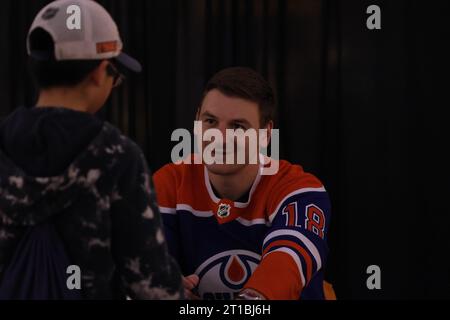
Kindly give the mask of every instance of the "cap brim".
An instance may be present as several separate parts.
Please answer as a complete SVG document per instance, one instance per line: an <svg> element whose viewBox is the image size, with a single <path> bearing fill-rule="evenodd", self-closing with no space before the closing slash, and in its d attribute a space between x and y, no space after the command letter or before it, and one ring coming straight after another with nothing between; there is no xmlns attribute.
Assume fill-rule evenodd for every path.
<svg viewBox="0 0 450 320"><path fill-rule="evenodd" d="M129 69L134 72L138 73L142 71L142 66L137 60L126 54L122 52L117 57L113 58L122 65L128 69Z"/></svg>

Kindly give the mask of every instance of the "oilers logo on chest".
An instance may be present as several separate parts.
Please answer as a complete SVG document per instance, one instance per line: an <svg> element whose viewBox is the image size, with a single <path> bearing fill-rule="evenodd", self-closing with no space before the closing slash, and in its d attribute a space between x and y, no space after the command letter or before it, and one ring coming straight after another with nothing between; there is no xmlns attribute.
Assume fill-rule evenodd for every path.
<svg viewBox="0 0 450 320"><path fill-rule="evenodd" d="M240 290L248 280L260 262L260 255L250 251L244 250L228 250L230 251L221 252L209 258L198 267L195 273L199 276L200 280L198 287L198 293L202 299L209 300L230 300L234 298L234 294Z"/></svg>

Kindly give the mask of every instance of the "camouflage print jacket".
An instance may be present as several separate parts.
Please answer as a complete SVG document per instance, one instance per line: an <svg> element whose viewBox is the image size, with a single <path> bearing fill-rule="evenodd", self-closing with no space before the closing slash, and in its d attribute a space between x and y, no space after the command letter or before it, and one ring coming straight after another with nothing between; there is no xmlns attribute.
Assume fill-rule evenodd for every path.
<svg viewBox="0 0 450 320"><path fill-rule="evenodd" d="M182 298L181 278L178 266L168 254L149 171L142 153L137 145L124 136L110 124L104 123L100 132L82 153L78 155L61 175L48 177L36 177L30 176L12 162L0 148L0 279L21 237L29 227L53 219L72 262L80 267L82 290L84 296L88 299L106 299L117 298L117 293L112 288L112 279L116 279L122 294L134 299L177 299Z"/></svg>

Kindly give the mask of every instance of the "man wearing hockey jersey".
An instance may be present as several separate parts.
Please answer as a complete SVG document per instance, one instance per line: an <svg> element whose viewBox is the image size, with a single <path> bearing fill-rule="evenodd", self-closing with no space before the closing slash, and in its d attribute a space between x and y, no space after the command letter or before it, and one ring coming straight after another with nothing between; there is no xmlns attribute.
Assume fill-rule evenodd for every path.
<svg viewBox="0 0 450 320"><path fill-rule="evenodd" d="M323 299L332 298L334 294L330 285L324 281L323 271L327 256L327 232L330 222L330 203L326 190L320 181L297 165L281 160L278 171L275 175L262 175L263 163L252 164L247 161L243 164L168 164L155 173L154 178L157 196L171 253L177 260L185 275L197 275L200 280L195 293L202 299ZM257 73L251 69L238 67L223 70L214 76L206 86L202 103L197 114L197 120L201 121L203 130L217 128L225 136L226 129L238 130L263 129L272 130L275 99L270 85ZM204 142L204 147L212 142Z"/></svg>

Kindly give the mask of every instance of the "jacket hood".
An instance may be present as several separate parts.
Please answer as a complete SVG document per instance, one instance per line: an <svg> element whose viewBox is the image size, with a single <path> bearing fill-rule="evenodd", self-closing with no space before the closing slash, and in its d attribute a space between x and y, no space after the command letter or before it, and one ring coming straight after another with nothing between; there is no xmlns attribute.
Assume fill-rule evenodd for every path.
<svg viewBox="0 0 450 320"><path fill-rule="evenodd" d="M32 124L28 123L31 118L22 110L9 117L0 127L0 218L3 223L25 226L31 226L39 223L62 211L68 207L88 190L95 193L101 185L110 184L111 173L118 161L117 157L124 153L124 143L126 138L115 128L109 124L92 120L93 116L67 110L37 110L38 115ZM63 119L69 119L70 125ZM78 124L78 130L73 128ZM77 135L80 131L85 133ZM97 130L91 130L97 126Z"/></svg>

